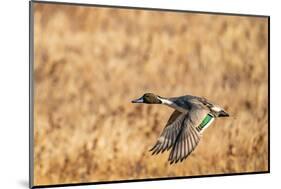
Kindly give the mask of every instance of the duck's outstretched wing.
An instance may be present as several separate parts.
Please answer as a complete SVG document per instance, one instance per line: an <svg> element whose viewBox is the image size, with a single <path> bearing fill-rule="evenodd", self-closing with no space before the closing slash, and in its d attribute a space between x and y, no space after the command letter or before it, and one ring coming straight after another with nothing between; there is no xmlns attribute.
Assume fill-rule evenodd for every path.
<svg viewBox="0 0 281 189"><path fill-rule="evenodd" d="M201 137L201 135L197 128L205 117L210 111L206 108L202 108L201 106L194 105L188 113L182 113L176 110L173 113L170 117L164 129L161 134L156 143L149 151L152 151L152 155L157 154L166 150L168 150L172 147L169 157L168 161L172 164L177 162L182 161L187 158L189 154L193 151L199 142Z"/></svg>
<svg viewBox="0 0 281 189"><path fill-rule="evenodd" d="M157 154L160 152L165 152L163 151L168 150L174 145L181 130L182 124L183 123L186 116L186 114L184 114L176 110L175 110L170 117L164 129L161 134L156 143L150 150L151 152L152 150L152 155Z"/></svg>
<svg viewBox="0 0 281 189"><path fill-rule="evenodd" d="M170 161L170 164L175 163L179 162L177 161L182 161L187 158L189 154L193 151L199 142L201 137L201 135L197 129L196 128L201 122L204 117L206 116L209 111L205 109L197 108L193 108L184 118L182 125L181 130L178 135L174 145L170 153L168 161Z"/></svg>
<svg viewBox="0 0 281 189"><path fill-rule="evenodd" d="M177 161L182 161L187 158L189 154L193 151L199 142L200 140L201 135L191 123L187 118L186 121L185 121L188 126L185 128L183 128L183 130L179 135L177 140L170 153L168 161L170 161L170 164L175 163L179 162Z"/></svg>

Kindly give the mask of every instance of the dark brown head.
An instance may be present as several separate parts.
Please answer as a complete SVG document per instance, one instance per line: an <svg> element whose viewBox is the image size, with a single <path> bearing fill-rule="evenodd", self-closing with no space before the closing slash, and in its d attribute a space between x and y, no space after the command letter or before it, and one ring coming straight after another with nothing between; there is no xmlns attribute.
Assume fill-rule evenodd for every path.
<svg viewBox="0 0 281 189"><path fill-rule="evenodd" d="M160 104L163 102L160 99L160 97L152 93L146 93L141 97L132 101L132 103L140 103L155 104Z"/></svg>

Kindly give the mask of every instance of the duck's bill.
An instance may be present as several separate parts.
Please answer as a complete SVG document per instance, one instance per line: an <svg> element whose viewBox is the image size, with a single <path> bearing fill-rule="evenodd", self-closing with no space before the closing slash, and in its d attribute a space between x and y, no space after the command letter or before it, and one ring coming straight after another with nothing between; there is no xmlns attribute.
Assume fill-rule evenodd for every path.
<svg viewBox="0 0 281 189"><path fill-rule="evenodd" d="M142 97L134 100L132 100L132 103L143 103L144 101Z"/></svg>

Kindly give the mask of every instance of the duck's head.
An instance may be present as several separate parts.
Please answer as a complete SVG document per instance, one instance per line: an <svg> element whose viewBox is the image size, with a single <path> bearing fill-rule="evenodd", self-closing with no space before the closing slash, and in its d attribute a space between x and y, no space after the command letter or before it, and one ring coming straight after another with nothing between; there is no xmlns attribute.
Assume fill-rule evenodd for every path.
<svg viewBox="0 0 281 189"><path fill-rule="evenodd" d="M162 104L162 101L160 99L161 97L152 93L146 93L141 97L137 99L133 100L132 99L132 103L140 103L155 104Z"/></svg>

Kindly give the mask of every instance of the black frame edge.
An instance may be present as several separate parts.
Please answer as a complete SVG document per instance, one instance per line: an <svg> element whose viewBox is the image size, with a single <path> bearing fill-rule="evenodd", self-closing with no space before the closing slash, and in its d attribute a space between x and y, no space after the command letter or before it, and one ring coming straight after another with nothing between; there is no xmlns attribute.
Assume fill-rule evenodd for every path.
<svg viewBox="0 0 281 189"><path fill-rule="evenodd" d="M34 155L34 151L33 147L34 147L33 143L34 139L33 120L33 93L34 95L33 86L33 69L34 41L34 25L33 2L29 0L29 188L33 188L34 186Z"/></svg>
<svg viewBox="0 0 281 189"><path fill-rule="evenodd" d="M270 16L266 18L268 18L268 170L270 174L270 156L271 158L270 153Z"/></svg>
<svg viewBox="0 0 281 189"><path fill-rule="evenodd" d="M82 186L89 185L87 186L94 185L105 184L124 183L140 182L151 181L161 181L178 179L182 179L201 178L222 177L229 176L231 176L250 175L265 174L271 173L268 171L261 171L259 172L251 172L235 173L221 174L205 175L196 176L198 175L191 176L187 176L171 177L154 178L140 179L123 180L107 181L90 182L82 183L78 183L60 184L44 185L40 185L34 186L31 188L48 188L61 187L78 186Z"/></svg>
<svg viewBox="0 0 281 189"><path fill-rule="evenodd" d="M265 18L270 16L269 15L255 14L251 14L235 13L215 12L202 11L198 11L175 9L158 8L154 7L155 8L143 7L126 6L122 5L113 5L95 4L81 3L69 2L49 1L33 0L31 1L35 3L50 4L63 5L78 6L95 7L106 8L110 8L129 9L139 10L156 11L176 12L188 13L205 14L219 15L230 16L238 16L257 17L261 17Z"/></svg>

